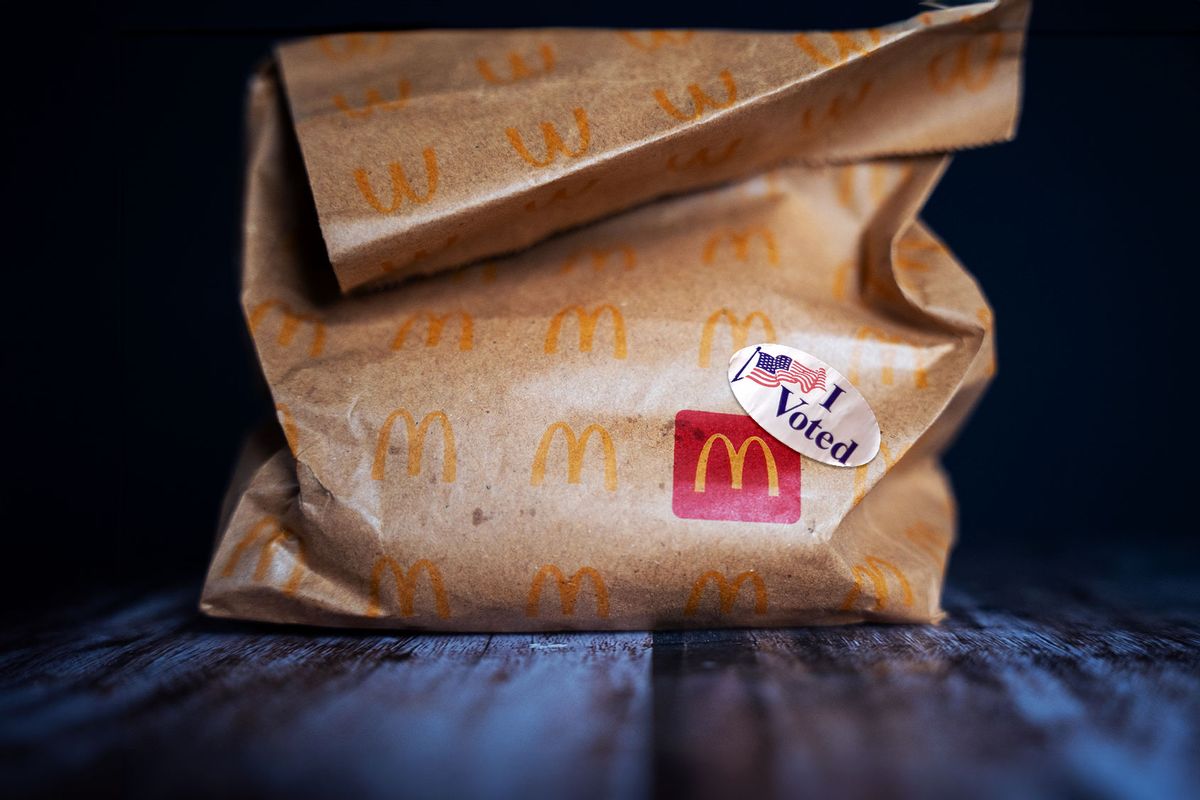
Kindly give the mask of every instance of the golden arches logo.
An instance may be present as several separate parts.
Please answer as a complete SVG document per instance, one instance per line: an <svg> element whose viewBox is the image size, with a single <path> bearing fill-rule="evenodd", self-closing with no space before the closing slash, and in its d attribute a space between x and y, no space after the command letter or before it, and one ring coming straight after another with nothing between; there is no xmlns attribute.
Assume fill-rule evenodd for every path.
<svg viewBox="0 0 1200 800"><path fill-rule="evenodd" d="M755 571L751 570L740 573L730 582L723 573L716 571L709 571L700 576L694 584L684 609L684 616L691 616L696 614L708 583L712 582L716 584L719 595L719 610L722 615L731 613L743 583L748 582L752 585L754 593L754 613L758 615L766 614L768 610L768 595L764 581Z"/></svg>
<svg viewBox="0 0 1200 800"><path fill-rule="evenodd" d="M539 74L548 74L552 72L555 66L555 54L553 49L549 44L543 43L538 48L538 54L541 60L541 67L530 67L520 53L516 51L512 51L507 54L509 77L500 77L493 71L487 59L479 57L476 61L477 70L488 83L495 84L506 84L529 78Z"/></svg>
<svg viewBox="0 0 1200 800"><path fill-rule="evenodd" d="M734 258L742 262L748 261L751 242L756 239L762 242L765 248L767 262L776 267L779 263L779 253L775 238L770 228L764 225L738 230L733 230L712 235L705 243L702 256L703 263L712 264L715 260L718 249L723 243L728 242L732 245Z"/></svg>
<svg viewBox="0 0 1200 800"><path fill-rule="evenodd" d="M296 592L305 569L307 559L303 543L292 531L282 526L277 518L269 515L256 523L234 548L221 573L222 577L231 577L244 555L264 533L270 531L261 545L253 576L253 581L260 582L266 580L271 564L274 550L283 542L291 542L295 549L295 564L283 588L283 594L290 596Z"/></svg>
<svg viewBox="0 0 1200 800"><path fill-rule="evenodd" d="M556 565L548 564L541 567L534 576L529 592L526 611L528 617L538 617L540 608L540 599L544 583L548 577L553 577L557 586L563 616L573 616L584 578L590 581L595 592L596 616L606 618L609 614L609 600L607 587L598 571L591 567L585 566L578 569L568 580Z"/></svg>
<svg viewBox="0 0 1200 800"><path fill-rule="evenodd" d="M833 31L826 34L811 34L799 33L794 36L795 45L819 65L825 67L836 66L845 62L852 56L868 56L881 42L881 31L877 27L863 31Z"/></svg>
<svg viewBox="0 0 1200 800"><path fill-rule="evenodd" d="M934 562L940 565L944 563L947 553L947 538L930 524L923 521L918 521L906 529L904 534L914 547L928 557Z"/></svg>
<svg viewBox="0 0 1200 800"><path fill-rule="evenodd" d="M381 597L383 576L386 571L390 571L395 581L400 616L411 617L414 613L414 598L417 578L422 571L426 574L433 593L436 613L439 618L449 618L451 614L445 591L443 579L439 569L434 563L426 559L418 560L405 571L396 560L386 556L382 556L377 559L371 576L369 602L366 614L370 617L379 617L382 613Z"/></svg>
<svg viewBox="0 0 1200 800"><path fill-rule="evenodd" d="M653 51L665 46L676 46L688 43L695 35L695 31L689 30L675 30L655 29L644 31L622 30L617 32L627 43L641 50Z"/></svg>
<svg viewBox="0 0 1200 800"><path fill-rule="evenodd" d="M930 268L930 262L923 260L931 256L938 257L947 255L946 247L934 239L926 239L904 238L898 242L895 263L897 269L914 272L927 272Z"/></svg>
<svg viewBox="0 0 1200 800"><path fill-rule="evenodd" d="M864 564L855 565L851 568L854 584L842 602L839 610L846 611L853 609L863 594L864 579L870 582L874 591L875 602L872 610L879 611L887 610L892 601L888 580L888 573L895 578L901 589L901 602L906 607L912 607L913 595L911 587L904 573L891 562L872 556L867 556Z"/></svg>
<svg viewBox="0 0 1200 800"><path fill-rule="evenodd" d="M706 108L718 110L732 106L737 101L737 87L733 77L728 70L722 70L718 76L724 88L726 95L726 99L720 102L716 101L700 87L698 83L693 83L686 87L692 101L692 111L686 114L678 109L668 96L664 89L660 88L654 90L653 94L659 105L669 116L680 121L691 121L699 118L703 115Z"/></svg>
<svg viewBox="0 0 1200 800"><path fill-rule="evenodd" d="M389 273L408 268L424 262L436 255L446 252L457 243L459 237L455 234L451 234L439 247L427 249L419 248L405 259L399 261L385 260L381 263L382 272Z"/></svg>
<svg viewBox="0 0 1200 800"><path fill-rule="evenodd" d="M904 293L901 287L900 272L885 266L880 269L871 269L870 265L894 265L889 246L885 255L880 255L881 245L869 236L863 243L863 263L869 266L863 270L860 284L865 295L876 295L891 302L903 302ZM859 349L859 345L856 341L855 354ZM865 338L875 338L874 334ZM885 370L889 375L891 370Z"/></svg>
<svg viewBox="0 0 1200 800"><path fill-rule="evenodd" d="M403 349L409 333L420 321L426 324L425 347L433 347L439 345L447 321L457 315L459 322L458 350L467 351L473 349L473 316L466 312L453 312L438 314L427 311L420 311L407 316L400 326L391 344L391 350Z"/></svg>
<svg viewBox="0 0 1200 800"><path fill-rule="evenodd" d="M588 312L584 307L577 305L568 306L560 311L551 319L544 342L544 353L549 354L557 353L560 330L567 315L573 312L578 320L579 328L579 352L592 352L596 327L602 314L608 312L613 320L614 342L614 358L624 359L627 355L626 330L623 315L614 305L603 304Z"/></svg>
<svg viewBox="0 0 1200 800"><path fill-rule="evenodd" d="M352 119L363 119L371 117L376 111L385 112L398 110L403 108L407 105L411 92L411 85L409 81L401 79L397 83L397 100L385 100L380 90L369 86L365 91L365 103L360 106L355 106L348 102L345 95L338 94L333 97L333 103L343 114Z"/></svg>
<svg viewBox="0 0 1200 800"><path fill-rule="evenodd" d="M583 461L588 441L593 434L598 435L603 446L605 486L607 491L615 491L618 485L616 457L613 441L606 428L596 424L590 424L584 430L582 436L577 438L573 429L566 422L560 421L554 423L547 428L541 439L534 458L531 473L531 485L537 486L542 485L545 479L546 463L550 446L557 432L562 431L566 443L568 460L568 469L567 482L573 484L581 483Z"/></svg>
<svg viewBox="0 0 1200 800"><path fill-rule="evenodd" d="M589 260L593 271L598 273L605 271L611 262L619 262L624 271L633 270L636 264L636 252L633 247L627 244L622 244L611 247L593 247L585 248L572 252L564 262L559 272L565 274L571 272L585 257Z"/></svg>
<svg viewBox="0 0 1200 800"><path fill-rule="evenodd" d="M835 178L838 204L847 210L858 211L858 206L855 177L858 170L858 165L847 165L836 170L834 174ZM876 180L875 176L882 173L883 167L877 164L869 166L871 177L871 198L877 201L882 198L882 192L883 188L882 179Z"/></svg>
<svg viewBox="0 0 1200 800"><path fill-rule="evenodd" d="M857 506L865 496L868 486L870 465L874 462L869 462L855 468L854 477L854 491L852 505ZM884 470L882 474L886 475L903 456L907 452L908 446L902 447L894 458L891 451L885 442L880 441L880 449Z"/></svg>
<svg viewBox="0 0 1200 800"><path fill-rule="evenodd" d="M751 327L755 320L759 320L766 341L773 341L777 338L775 329L769 317L761 311L756 310L749 313L741 320L727 308L721 308L708 317L702 329L698 362L701 369L710 367L712 346L716 326L721 320L729 323L734 351L746 346Z"/></svg>
<svg viewBox="0 0 1200 800"><path fill-rule="evenodd" d="M834 271L833 278L832 293L835 300L841 300L845 298L848 283L854 268L854 261L847 260L838 264Z"/></svg>
<svg viewBox="0 0 1200 800"><path fill-rule="evenodd" d="M514 127L507 128L505 132L511 146L522 159L536 168L545 168L556 161L559 152L568 158L577 158L588 151L591 139L587 113L584 108L578 107L573 110L573 114L578 133L579 147L574 150L568 149L553 122L545 121L539 123L546 150L546 157L539 159L532 155L527 148L519 131Z"/></svg>
<svg viewBox="0 0 1200 800"><path fill-rule="evenodd" d="M979 92L986 88L993 79L999 59L1003 51L1003 32L995 32L985 37L982 59L974 56L975 44L980 37L973 37L952 50L932 57L928 65L928 74L932 88L939 93L949 93L959 84L969 92Z"/></svg>
<svg viewBox="0 0 1200 800"><path fill-rule="evenodd" d="M301 323L307 323L312 326L313 334L309 350L309 357L317 357L322 353L326 339L326 328L323 322L314 315L296 312L283 300L268 299L255 306L248 318L248 324L251 335L255 334L270 311L277 308L281 311L283 319L277 338L278 345L290 346Z"/></svg>
<svg viewBox="0 0 1200 800"><path fill-rule="evenodd" d="M322 53L328 58L335 61L347 61L362 55L373 55L387 51L391 41L391 34L385 33L350 33L339 35L325 35L317 38L317 44Z"/></svg>
<svg viewBox="0 0 1200 800"><path fill-rule="evenodd" d="M836 170L833 174L836 187L838 205L857 214L860 210L858 189L860 182L859 177L863 168L867 171L867 189L871 200L877 204L883 200L887 193L890 185L896 185L908 179L912 172L912 166L906 164L901 166L873 163L865 165L849 165ZM894 176L896 180L889 180Z"/></svg>
<svg viewBox="0 0 1200 800"><path fill-rule="evenodd" d="M732 159L744 139L737 137L725 144L723 148L711 151L707 146L700 149L686 158L681 160L678 155L672 155L668 158L666 166L669 171L675 172L698 169L704 169L721 165Z"/></svg>
<svg viewBox="0 0 1200 800"><path fill-rule="evenodd" d="M779 484L777 466L773 455L768 445L761 437L754 436L747 437L736 450L731 439L723 433L717 433L710 436L701 449L695 473L694 492L705 492L709 457L714 443L720 441L724 444L731 465L731 489L741 490L746 455L752 444L757 444L762 452L767 469L768 481L768 495L779 496Z"/></svg>
<svg viewBox="0 0 1200 800"><path fill-rule="evenodd" d="M423 155L426 177L426 189L424 194L419 194L412 188L403 165L397 161L389 162L388 167L391 186L391 199L389 204L383 203L372 188L368 171L364 168L357 169L354 174L356 185L360 193L370 206L382 214L390 214L400 209L406 199L410 204L422 204L428 202L436 194L439 180L439 170L435 148L425 148Z"/></svg>
<svg viewBox="0 0 1200 800"><path fill-rule="evenodd" d="M443 457L442 480L447 483L454 482L456 477L456 451L453 429L447 416L442 410L426 413L418 426L413 415L406 408L399 408L391 413L386 419L379 433L372 466L372 479L378 481L384 480L386 463L390 447L390 436L395 423L398 419L404 419L408 454L408 474L413 477L420 473L425 441L430 426L435 422L441 424L443 439Z"/></svg>
<svg viewBox="0 0 1200 800"><path fill-rule="evenodd" d="M869 79L863 81L859 86L856 92L846 93L840 93L834 96L827 104L807 107L803 112L801 118L801 128L806 131L812 130L817 126L842 120L846 115L860 107L866 99L873 85L873 81Z"/></svg>
<svg viewBox="0 0 1200 800"><path fill-rule="evenodd" d="M860 379L859 370L863 356L864 342L873 341L883 345L882 349L881 382L885 385L892 385L894 381L894 372L892 359L893 351L897 346L904 346L910 351L913 362L913 379L915 388L924 389L928 387L928 379L924 356L921 350L900 337L871 326L863 326L855 333L855 345L852 350L850 371L847 377L853 383L858 383Z"/></svg>

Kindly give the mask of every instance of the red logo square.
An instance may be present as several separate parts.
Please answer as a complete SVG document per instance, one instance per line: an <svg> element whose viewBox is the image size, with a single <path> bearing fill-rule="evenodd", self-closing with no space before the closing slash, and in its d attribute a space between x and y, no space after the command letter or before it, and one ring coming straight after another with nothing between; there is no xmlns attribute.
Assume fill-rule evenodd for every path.
<svg viewBox="0 0 1200 800"><path fill-rule="evenodd" d="M796 523L801 517L801 455L777 441L747 415L682 410L675 417L673 512L680 518L782 523Z"/></svg>

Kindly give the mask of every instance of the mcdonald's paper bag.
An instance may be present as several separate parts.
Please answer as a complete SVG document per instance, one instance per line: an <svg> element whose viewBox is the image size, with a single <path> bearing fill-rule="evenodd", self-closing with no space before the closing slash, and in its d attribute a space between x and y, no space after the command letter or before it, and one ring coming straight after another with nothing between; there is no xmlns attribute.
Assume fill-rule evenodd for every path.
<svg viewBox="0 0 1200 800"><path fill-rule="evenodd" d="M260 364L276 404L280 445L272 453L248 449L231 493L200 605L211 615L282 622L484 631L838 623L865 620L934 621L956 514L938 457L994 373L992 313L974 281L917 215L955 149L1009 138L1016 124L1025 2L1004 2L929 12L903 23L865 31L795 34L658 31L427 32L326 37L286 45L252 83L243 302ZM755 342L776 342L810 352L846 376L870 403L882 431L880 454L864 466L840 469L803 457L767 434L738 406L725 376L731 353ZM398 284L374 293L344 291L381 282Z"/></svg>

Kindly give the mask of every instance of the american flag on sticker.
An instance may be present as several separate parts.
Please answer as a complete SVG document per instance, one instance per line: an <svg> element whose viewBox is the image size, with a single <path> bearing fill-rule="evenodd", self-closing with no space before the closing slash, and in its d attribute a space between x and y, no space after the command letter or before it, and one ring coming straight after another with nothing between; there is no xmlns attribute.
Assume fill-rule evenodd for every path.
<svg viewBox="0 0 1200 800"><path fill-rule="evenodd" d="M784 355L774 356L760 351L757 356L757 365L744 377L765 387L777 387L784 383L796 383L805 394L816 388L826 389L826 370L822 368L814 370L796 362L790 356Z"/></svg>

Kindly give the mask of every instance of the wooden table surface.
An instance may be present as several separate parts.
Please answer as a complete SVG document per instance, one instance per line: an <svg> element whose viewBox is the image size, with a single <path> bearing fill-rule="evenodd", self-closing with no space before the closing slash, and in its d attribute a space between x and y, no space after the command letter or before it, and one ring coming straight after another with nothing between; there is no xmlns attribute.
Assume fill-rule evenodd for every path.
<svg viewBox="0 0 1200 800"><path fill-rule="evenodd" d="M939 627L869 625L806 629L540 635L382 635L218 622L197 615L195 583L108 596L15 626L5 635L0 663L0 740L6 794L173 795L396 797L404 796L741 797L757 790L778 796L1004 796L1197 797L1200 784L1200 605L1194 573L1126 554L1094 562L1068 557L980 558L953 568L945 602L951 618Z"/></svg>

